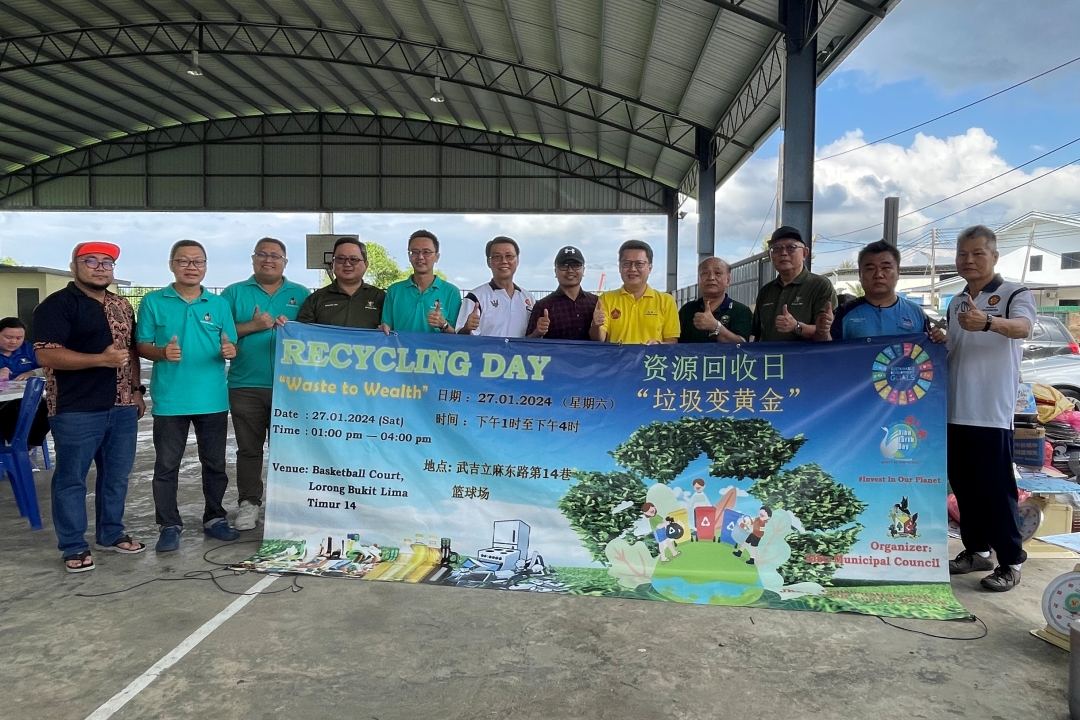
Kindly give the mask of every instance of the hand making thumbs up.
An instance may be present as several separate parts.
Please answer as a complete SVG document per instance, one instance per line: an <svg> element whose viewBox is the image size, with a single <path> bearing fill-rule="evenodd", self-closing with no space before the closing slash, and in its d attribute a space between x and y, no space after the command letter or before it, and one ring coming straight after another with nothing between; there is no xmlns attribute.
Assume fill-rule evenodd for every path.
<svg viewBox="0 0 1080 720"><path fill-rule="evenodd" d="M472 333L479 327L480 321L480 308L479 303L475 303L472 311L468 316L463 329L465 333Z"/></svg>
<svg viewBox="0 0 1080 720"><path fill-rule="evenodd" d="M179 362L181 359L181 349L178 341L178 337L174 335L164 349L164 359L171 362Z"/></svg>
<svg viewBox="0 0 1080 720"><path fill-rule="evenodd" d="M549 331L550 323L549 313L547 309L545 309L542 316L537 319L536 327L536 331L539 337L543 337Z"/></svg>
<svg viewBox="0 0 1080 720"><path fill-rule="evenodd" d="M432 309L427 313L426 318L427 322L430 327L442 330L448 323L441 311L441 301L436 300Z"/></svg>
<svg viewBox="0 0 1080 720"><path fill-rule="evenodd" d="M787 333L795 332L798 322L789 312L786 303L782 308L781 312L776 316L775 327L777 331Z"/></svg>
<svg viewBox="0 0 1080 720"><path fill-rule="evenodd" d="M116 345L111 345L100 354L102 366L116 368L121 368L130 363L130 351L119 347Z"/></svg>
<svg viewBox="0 0 1080 720"><path fill-rule="evenodd" d="M275 322L274 318L267 312L260 312L260 308L256 304L251 321L255 326L257 330L263 330L270 329L274 326Z"/></svg>
<svg viewBox="0 0 1080 720"><path fill-rule="evenodd" d="M592 323L593 327L602 327L606 320L606 314L602 302L598 301L595 306Z"/></svg>
<svg viewBox="0 0 1080 720"><path fill-rule="evenodd" d="M694 313L693 324L696 329L711 332L715 331L720 324L713 314L714 309L712 300L705 299L703 312Z"/></svg>
<svg viewBox="0 0 1080 720"><path fill-rule="evenodd" d="M230 360L236 357L237 351L236 345L230 341L226 333L222 331L221 338L221 352L223 359Z"/></svg>
<svg viewBox="0 0 1080 720"><path fill-rule="evenodd" d="M831 301L827 301L824 308L818 313L815 324L817 329L815 335L815 340L831 340L831 328L834 321L834 313L832 307Z"/></svg>

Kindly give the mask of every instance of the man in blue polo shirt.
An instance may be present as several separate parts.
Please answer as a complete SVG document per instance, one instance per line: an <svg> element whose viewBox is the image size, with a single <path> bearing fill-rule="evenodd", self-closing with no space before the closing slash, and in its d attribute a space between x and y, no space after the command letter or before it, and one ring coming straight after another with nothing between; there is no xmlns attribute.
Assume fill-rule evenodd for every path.
<svg viewBox="0 0 1080 720"><path fill-rule="evenodd" d="M456 329L446 318L457 318L461 303L461 293L457 286L435 275L435 265L439 258L439 241L434 234L426 230L418 230L410 236L408 243L408 257L414 271L409 278L392 284L387 288L383 306L381 327L387 334L391 331L406 332L438 332L454 334Z"/></svg>
<svg viewBox="0 0 1080 720"><path fill-rule="evenodd" d="M284 272L288 262L285 244L278 239L266 237L257 242L252 257L254 274L247 280L229 285L221 295L230 304L238 338L237 355L230 363L228 373L229 402L237 446L236 482L240 507L233 524L236 530L250 530L256 528L263 497L263 450L271 423L274 351L277 328L296 319L299 308L310 293L303 285L286 280Z"/></svg>
<svg viewBox="0 0 1080 720"><path fill-rule="evenodd" d="M156 548L158 552L177 551L183 522L177 504L179 469L187 444L189 427L194 427L202 469L202 484L205 503L203 518L204 533L225 542L237 539L240 534L228 524L222 503L227 485L225 450L227 437L229 400L225 374L225 361L236 357L236 329L228 301L207 291L201 284L206 272L206 255L203 246L192 239L175 242L170 254L170 266L176 282L148 294L141 300L136 335L138 355L154 362L150 390L154 418L153 437L156 455L153 483L156 519L162 530Z"/></svg>
<svg viewBox="0 0 1080 720"><path fill-rule="evenodd" d="M896 294L896 287L899 277L900 255L898 249L882 240L868 244L859 252L858 263L861 282L865 295L847 303L833 315L829 306L820 314L815 340L837 340L909 334L930 331L926 317L920 306Z"/></svg>

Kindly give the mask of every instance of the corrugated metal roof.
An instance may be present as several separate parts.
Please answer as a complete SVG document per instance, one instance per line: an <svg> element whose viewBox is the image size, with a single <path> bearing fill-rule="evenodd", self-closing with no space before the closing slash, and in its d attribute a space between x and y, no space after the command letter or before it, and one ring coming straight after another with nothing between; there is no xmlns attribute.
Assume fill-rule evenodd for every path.
<svg viewBox="0 0 1080 720"><path fill-rule="evenodd" d="M240 136L215 138L216 145L250 141L248 126L218 124L228 118L287 115L320 119L302 127L326 131L321 119L335 114L399 118L489 133L487 144L508 163L514 150L505 140L551 149L538 163L579 155L579 172L561 186L534 183L534 198L521 194L530 183L492 186L493 198L469 199L467 205L497 208L578 205L580 210L643 207L655 212L664 187L695 193L694 126L719 131L715 146L718 183L728 177L779 122L779 90L772 61L778 41L776 0L169 0L64 0L5 0L0 9L0 202L13 206L105 206L105 201L155 207L174 188L175 204L238 208L257 197L261 207L277 207L289 197L274 184L258 187L166 181L165 160L151 162L137 192L137 178L120 173L100 186L73 178L100 164L165 149L181 135L160 131L180 126L242 129ZM818 69L823 79L878 20L847 0L816 0L824 19L817 30L824 43L841 36L840 49ZM560 194L594 174L599 179L614 172L646 181L646 191L612 203L613 185L597 184L573 204ZM405 204L463 196L420 181L421 176L437 177L447 169L427 164L403 188L420 193ZM299 146L258 162L259 174L280 163L312 168L311 156ZM317 183L294 193L298 208L330 202ZM388 207L385 183L357 200L358 207ZM212 173L224 154L210 152L200 173ZM197 47L202 77L187 74ZM259 137L264 142L286 126L270 124ZM446 102L431 103L437 76ZM365 173L355 173L356 188L370 188ZM167 143L164 147L139 145L150 136ZM334 191L335 205L354 195ZM873 0L885 10L899 0ZM339 179L350 173L336 164Z"/></svg>

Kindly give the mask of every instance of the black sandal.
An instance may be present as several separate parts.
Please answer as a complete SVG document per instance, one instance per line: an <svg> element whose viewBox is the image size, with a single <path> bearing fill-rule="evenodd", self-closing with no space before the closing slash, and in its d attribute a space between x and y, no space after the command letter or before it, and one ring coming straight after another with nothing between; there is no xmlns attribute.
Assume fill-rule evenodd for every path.
<svg viewBox="0 0 1080 720"><path fill-rule="evenodd" d="M64 556L63 561L65 565L65 569L70 573L79 573L93 570L95 566L89 550L86 550L74 555ZM77 566L67 565L72 561L77 561L81 564ZM90 562L86 564L88 558Z"/></svg>
<svg viewBox="0 0 1080 720"><path fill-rule="evenodd" d="M125 535L109 546L98 544L98 547L104 550L126 554L135 554L143 552L146 548L145 544L139 543L133 540L130 535ZM137 546L135 549L126 549L119 546L124 543Z"/></svg>

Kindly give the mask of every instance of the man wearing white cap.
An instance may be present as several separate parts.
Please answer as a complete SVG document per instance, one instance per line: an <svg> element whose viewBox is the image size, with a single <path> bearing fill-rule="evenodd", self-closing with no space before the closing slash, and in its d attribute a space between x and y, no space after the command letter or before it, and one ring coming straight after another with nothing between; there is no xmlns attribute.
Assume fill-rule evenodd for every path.
<svg viewBox="0 0 1080 720"><path fill-rule="evenodd" d="M47 297L34 312L35 353L46 374L46 394L57 459L52 478L52 518L66 570L73 573L87 572L95 567L85 536L88 525L86 510L86 479L91 462L96 462L96 542L100 549L129 554L142 552L146 547L125 533L123 518L129 474L134 463L139 419L146 412L134 346L135 316L129 301L109 291L119 250L117 245L98 241L76 245L70 266L74 279L63 289Z"/></svg>

